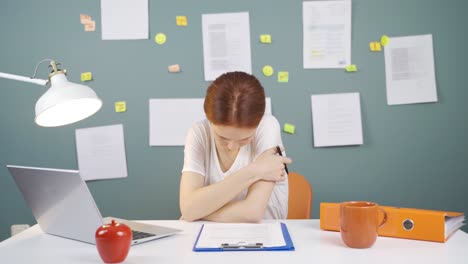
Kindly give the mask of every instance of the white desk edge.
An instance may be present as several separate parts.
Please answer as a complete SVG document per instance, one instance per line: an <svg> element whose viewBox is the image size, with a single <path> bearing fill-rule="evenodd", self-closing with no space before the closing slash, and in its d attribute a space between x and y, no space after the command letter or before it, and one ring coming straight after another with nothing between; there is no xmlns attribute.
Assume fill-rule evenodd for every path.
<svg viewBox="0 0 468 264"><path fill-rule="evenodd" d="M345 246L342 241L339 233L320 230L318 219L312 220L284 220L287 226L296 249L292 251L226 252L193 252L192 248L202 222L188 222L176 220L141 221L181 229L185 231L175 235L138 245L132 247L124 263L226 263L241 264L246 262L251 263L317 263L374 263L378 262L382 264L399 263L465 263L468 259L468 234L460 230L455 233L446 243L431 242L383 237L379 237L373 247L368 249L352 249ZM102 263L94 245L89 244L44 234L37 224L29 229L0 243L0 263Z"/></svg>

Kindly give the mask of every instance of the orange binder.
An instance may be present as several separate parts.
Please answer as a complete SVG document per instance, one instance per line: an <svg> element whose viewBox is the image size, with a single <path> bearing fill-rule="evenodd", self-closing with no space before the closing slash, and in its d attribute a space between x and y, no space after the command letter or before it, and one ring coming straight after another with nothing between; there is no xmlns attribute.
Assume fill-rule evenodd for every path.
<svg viewBox="0 0 468 264"><path fill-rule="evenodd" d="M378 206L387 212L387 222L378 231L379 236L421 240L439 242L444 242L457 230L464 225L465 218L464 213L427 210L410 208L405 208L385 206ZM340 209L339 203L320 203L320 227L322 230L335 231L340 231L339 219Z"/></svg>

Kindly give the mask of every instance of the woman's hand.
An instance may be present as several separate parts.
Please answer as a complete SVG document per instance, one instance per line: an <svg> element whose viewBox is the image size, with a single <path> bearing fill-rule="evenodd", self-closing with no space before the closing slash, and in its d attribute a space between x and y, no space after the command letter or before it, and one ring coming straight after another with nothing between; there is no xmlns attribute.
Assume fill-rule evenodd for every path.
<svg viewBox="0 0 468 264"><path fill-rule="evenodd" d="M274 147L264 151L263 153L259 155L251 165L258 180L273 181L281 181L285 180L285 174L286 176L285 168L285 164L289 164L293 161L290 158L278 155L276 147Z"/></svg>

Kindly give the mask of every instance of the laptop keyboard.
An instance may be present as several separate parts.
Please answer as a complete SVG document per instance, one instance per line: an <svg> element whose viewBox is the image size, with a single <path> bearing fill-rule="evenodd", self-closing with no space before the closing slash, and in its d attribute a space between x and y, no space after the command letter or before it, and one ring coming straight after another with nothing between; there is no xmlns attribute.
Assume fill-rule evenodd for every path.
<svg viewBox="0 0 468 264"><path fill-rule="evenodd" d="M133 240L140 239L153 236L157 236L155 234L151 234L149 233L136 231L132 230Z"/></svg>

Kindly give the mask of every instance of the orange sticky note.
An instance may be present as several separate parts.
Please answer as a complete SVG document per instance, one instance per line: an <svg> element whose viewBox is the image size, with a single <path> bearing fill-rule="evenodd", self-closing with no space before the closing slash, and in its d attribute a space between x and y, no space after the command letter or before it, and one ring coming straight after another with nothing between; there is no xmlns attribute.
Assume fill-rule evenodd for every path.
<svg viewBox="0 0 468 264"><path fill-rule="evenodd" d="M117 101L119 102L115 102L115 112L121 113L122 112L126 112L126 102L124 101Z"/></svg>
<svg viewBox="0 0 468 264"><path fill-rule="evenodd" d="M289 81L289 72L280 71L279 73L278 71L278 82L285 83Z"/></svg>
<svg viewBox="0 0 468 264"><path fill-rule="evenodd" d="M90 21L90 22L84 25L84 30L87 32L95 31L95 21Z"/></svg>
<svg viewBox="0 0 468 264"><path fill-rule="evenodd" d="M91 16L84 14L80 14L80 23L84 25L91 22L92 20Z"/></svg>
<svg viewBox="0 0 468 264"><path fill-rule="evenodd" d="M179 64L176 64L168 66L168 71L172 73L175 73L180 72L180 68Z"/></svg>
<svg viewBox="0 0 468 264"><path fill-rule="evenodd" d="M187 24L187 17L185 16L176 16L176 25L179 26L187 26L188 22Z"/></svg>
<svg viewBox="0 0 468 264"><path fill-rule="evenodd" d="M382 51L381 50L381 43L379 42L370 42L370 50L376 52Z"/></svg>

